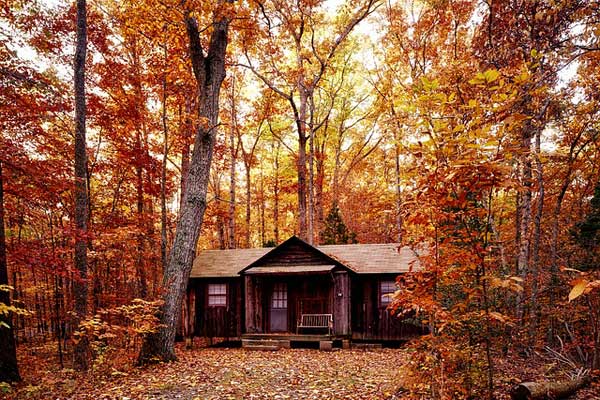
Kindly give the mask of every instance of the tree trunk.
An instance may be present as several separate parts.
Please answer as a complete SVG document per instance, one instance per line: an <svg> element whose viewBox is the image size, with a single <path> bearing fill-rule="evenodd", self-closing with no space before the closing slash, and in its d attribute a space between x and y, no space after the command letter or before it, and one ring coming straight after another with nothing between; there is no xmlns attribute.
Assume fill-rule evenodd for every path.
<svg viewBox="0 0 600 400"><path fill-rule="evenodd" d="M228 248L232 249L236 248L236 241L235 243L236 233L235 215L236 209L236 173L237 149L235 144L236 128L236 117L234 91L234 85L232 82L231 116L230 137L230 155L231 159L230 170L230 184L229 207L228 224L229 222Z"/></svg>
<svg viewBox="0 0 600 400"><path fill-rule="evenodd" d="M163 73L163 81L162 116L163 138L163 155L161 167L161 191L160 195L161 207L161 264L163 269L165 268L167 261L167 218L166 195L166 174L169 148L168 143L167 110L167 75L166 71L167 53L166 43L163 48L164 52L165 70Z"/></svg>
<svg viewBox="0 0 600 400"><path fill-rule="evenodd" d="M307 234L309 244L314 244L314 237L315 239L314 231L315 209L315 198L314 181L315 173L314 175L315 154L314 135L315 135L313 123L314 112L314 105L313 98L311 95L310 102L310 112L309 135L309 168L308 191L308 213L307 217L308 221Z"/></svg>
<svg viewBox="0 0 600 400"><path fill-rule="evenodd" d="M260 201L260 211L261 241L261 247L266 243L265 222L265 207L264 184L264 176L262 163L261 162L260 177L260 185L259 187L260 193L259 197Z"/></svg>
<svg viewBox="0 0 600 400"><path fill-rule="evenodd" d="M77 39L74 63L75 118L75 224L76 230L74 262L78 275L74 281L74 295L75 327L85 318L87 311L87 296L88 292L87 277L87 217L88 203L86 182L87 178L86 131L85 67L87 43L87 29L86 0L77 0ZM74 367L78 370L86 370L88 366L88 345L85 338L76 342L74 348Z"/></svg>
<svg viewBox="0 0 600 400"><path fill-rule="evenodd" d="M192 111L192 101L188 98L185 99L185 121L183 125L182 134L183 148L182 146L181 169L180 193L179 215L183 206L183 194L186 188L185 183L188 175L189 169L190 140L193 130L193 124L190 116Z"/></svg>
<svg viewBox="0 0 600 400"><path fill-rule="evenodd" d="M396 197L396 219L397 239L397 243L402 244L403 234L402 229L403 231L402 205L402 192L401 187L400 164L400 153L399 138L395 138L395 142L396 142L394 146L395 150L395 163Z"/></svg>
<svg viewBox="0 0 600 400"><path fill-rule="evenodd" d="M279 245L279 152L281 145L278 141L277 143L277 147L275 151L274 174L274 184L273 191L274 199L273 218L273 222L274 226L273 229L275 245Z"/></svg>
<svg viewBox="0 0 600 400"><path fill-rule="evenodd" d="M543 174L543 165L540 158L541 152L541 131L537 130L535 138L535 156L536 174L538 189L538 197L536 213L534 219L533 245L532 252L533 269L532 280L532 290L530 304L531 311L530 334L530 344L534 345L539 320L538 316L540 307L537 302L541 266L540 263L541 225L542 221L545 193Z"/></svg>
<svg viewBox="0 0 600 400"><path fill-rule="evenodd" d="M225 57L228 40L229 21L226 16L215 16L207 56L203 54L197 23L187 10L185 21L190 44L190 55L195 76L199 90L198 125L183 198L183 202L168 263L163 274L163 303L160 316L162 326L157 333L148 335L145 339L138 359L141 364L156 361L170 361L176 359L174 348L176 327L181 311L181 306L185 293L196 252L196 248L207 203L206 198L219 112L219 93L225 74Z"/></svg>
<svg viewBox="0 0 600 400"><path fill-rule="evenodd" d="M518 275L524 280L527 286L527 279L530 273L529 259L530 255L530 245L529 238L531 218L532 180L532 165L530 156L531 144L531 137L529 132L525 132L522 141L521 150L523 153L521 156L521 191L521 201L516 212L520 215L520 223L518 227L519 235L517 266ZM525 315L525 311L522 302L524 297L528 295L526 287L525 293L519 294L517 304L517 314L518 318L523 319Z"/></svg>
<svg viewBox="0 0 600 400"><path fill-rule="evenodd" d="M566 398L573 394L578 390L588 385L591 381L588 377L568 381L548 382L541 383L537 382L525 382L515 386L511 390L511 398L514 400L534 400L557 399L561 399Z"/></svg>
<svg viewBox="0 0 600 400"><path fill-rule="evenodd" d="M12 321L9 315L0 314L0 347L3 351L0 351L0 382L4 381L9 382L20 380L16 354L16 345L14 337ZM8 276L6 252L6 244L4 224L3 177L2 172L2 164L0 161L0 285L8 285ZM8 291L0 290L0 303L10 306L10 295Z"/></svg>
<svg viewBox="0 0 600 400"><path fill-rule="evenodd" d="M306 194L307 188L306 148L307 141L306 130L306 118L307 96L304 89L300 89L300 106L297 111L296 106L292 98L290 101L294 110L298 134L298 141L299 145L297 163L298 191L297 189L298 211L298 235L302 240L307 240L307 198Z"/></svg>
<svg viewBox="0 0 600 400"><path fill-rule="evenodd" d="M251 223L251 160L245 160L244 164L245 166L246 192L246 199L245 222L246 225L245 230L245 247L250 249L251 245L250 241Z"/></svg>
<svg viewBox="0 0 600 400"><path fill-rule="evenodd" d="M138 289L137 296L143 298L147 298L147 282L144 258L145 228L144 201L144 164L146 160L144 156L147 149L145 142L146 131L145 127L143 110L145 102L143 94L140 67L140 61L137 46L137 41L134 39L131 45L131 54L133 61L134 72L132 84L135 90L135 164L136 186L137 244L136 260L135 264L138 282Z"/></svg>

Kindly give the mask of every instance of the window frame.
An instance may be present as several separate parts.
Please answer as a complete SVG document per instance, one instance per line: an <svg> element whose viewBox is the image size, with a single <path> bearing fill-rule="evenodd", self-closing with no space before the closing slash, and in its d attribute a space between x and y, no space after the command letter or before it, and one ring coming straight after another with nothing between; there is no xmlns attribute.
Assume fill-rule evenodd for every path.
<svg viewBox="0 0 600 400"><path fill-rule="evenodd" d="M227 307L229 302L228 299L228 284L225 282L214 282L207 284L206 293L206 303L207 307L213 308L220 307ZM216 298L221 299L221 298L225 301L211 304L211 300ZM216 291L211 292L211 288L214 288Z"/></svg>
<svg viewBox="0 0 600 400"><path fill-rule="evenodd" d="M278 282L273 285L270 308L275 310L288 309L288 286L286 282Z"/></svg>
<svg viewBox="0 0 600 400"><path fill-rule="evenodd" d="M396 281L392 279L382 279L378 281L378 292L379 306L382 308L387 308L391 304L393 300L389 294L395 293L398 289ZM391 284L391 292L390 288L389 284ZM386 286L384 291L384 285ZM384 295L386 296L384 301Z"/></svg>

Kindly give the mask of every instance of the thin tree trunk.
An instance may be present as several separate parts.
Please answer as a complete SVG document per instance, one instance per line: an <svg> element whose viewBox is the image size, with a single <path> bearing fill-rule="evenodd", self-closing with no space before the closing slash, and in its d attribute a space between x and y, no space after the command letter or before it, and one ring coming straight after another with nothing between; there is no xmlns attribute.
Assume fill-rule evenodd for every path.
<svg viewBox="0 0 600 400"><path fill-rule="evenodd" d="M274 198L273 221L274 226L273 229L275 245L279 245L279 153L281 144L277 141L277 147L275 151L274 174L274 183L273 192Z"/></svg>
<svg viewBox="0 0 600 400"><path fill-rule="evenodd" d="M530 322L530 342L533 346L535 340L539 319L539 306L537 303L540 269L541 269L540 262L541 226L544 205L545 193L543 174L543 165L540 158L541 150L541 131L537 130L535 138L535 154L536 174L538 189L538 199L536 212L534 220L533 245L532 252L532 262L533 266L532 283L532 290L530 304L532 320Z"/></svg>
<svg viewBox="0 0 600 400"><path fill-rule="evenodd" d="M20 380L16 354L16 346L11 315L5 315L0 313L0 347L3 351L0 351L0 382L4 381L11 382ZM0 285L8 285L8 276L4 222L3 176L2 171L2 164L0 161ZM10 295L8 291L0 290L0 303L10 307Z"/></svg>
<svg viewBox="0 0 600 400"><path fill-rule="evenodd" d="M236 126L236 113L235 108L234 83L232 83L231 114L230 139L230 156L231 160L230 171L230 184L229 207L229 214L228 218L229 228L229 233L228 248L232 249L237 247L235 242L236 234L235 214L236 210L236 173L237 147L235 146Z"/></svg>
<svg viewBox="0 0 600 400"><path fill-rule="evenodd" d="M160 196L161 204L161 264L163 269L165 268L167 261L167 218L166 195L166 175L168 156L168 138L167 115L167 76L166 71L164 71L163 80L162 116L163 136L163 156L161 168L161 192ZM164 48L164 58L165 64L164 68L166 69L167 55L167 47L165 43Z"/></svg>
<svg viewBox="0 0 600 400"><path fill-rule="evenodd" d="M174 348L176 328L181 312L182 304L196 252L196 248L207 204L206 199L213 151L217 129L219 106L219 93L225 74L225 57L228 38L229 19L222 15L215 15L207 55L204 55L196 20L191 17L191 10L186 10L185 21L190 44L190 55L194 73L199 90L198 124L190 166L183 198L183 203L167 265L163 273L162 291L164 304L161 309L160 317L162 326L158 332L145 337L139 357L139 363L148 363L158 360L167 361L176 360Z"/></svg>
<svg viewBox="0 0 600 400"><path fill-rule="evenodd" d="M250 227L251 221L251 174L250 167L251 169L251 164L250 160L245 160L245 168L246 190L246 199L245 222L246 226L245 233L245 245L247 249L251 247L250 241L251 225Z"/></svg>
<svg viewBox="0 0 600 400"><path fill-rule="evenodd" d="M142 110L144 107L144 99L142 87L140 68L140 62L137 47L137 42L134 40L132 44L132 55L134 70L134 77L133 85L135 89L135 130L136 134L135 145L135 164L136 186L137 239L136 269L138 281L138 290L137 295L142 298L147 298L147 283L144 259L145 227L144 204L144 172L143 168L145 160L144 156L147 146L145 146L145 133L144 114Z"/></svg>
<svg viewBox="0 0 600 400"><path fill-rule="evenodd" d="M529 238L531 220L532 180L532 165L530 156L531 144L531 137L526 131L522 139L521 172L522 186L521 201L518 208L518 212L520 216L520 223L518 227L520 240L518 246L518 251L517 266L518 274L526 283L530 273L530 243ZM525 293L518 295L517 308L517 316L522 320L525 316L525 311L523 302L523 298L529 294L526 288Z"/></svg>
<svg viewBox="0 0 600 400"><path fill-rule="evenodd" d="M75 120L75 222L76 232L74 262L78 275L74 281L74 294L75 328L84 319L87 313L87 297L88 293L87 276L87 219L88 201L86 184L87 176L86 131L85 67L87 44L87 27L86 0L77 0L77 39L74 63ZM86 370L88 366L88 343L84 338L77 341L74 348L74 367L78 370Z"/></svg>
<svg viewBox="0 0 600 400"><path fill-rule="evenodd" d="M261 246L265 246L264 245L266 241L265 226L265 207L264 184L264 177L263 168L261 162L260 175L260 215L261 237Z"/></svg>
<svg viewBox="0 0 600 400"><path fill-rule="evenodd" d="M307 182L306 153L307 135L306 137L307 96L304 89L300 88L300 105L298 110L292 98L290 101L294 110L298 134L298 139L299 145L297 163L298 188L297 192L298 210L298 234L301 239L308 240L307 213Z"/></svg>
<svg viewBox="0 0 600 400"><path fill-rule="evenodd" d="M401 244L403 237L403 233L402 202L401 178L400 173L400 158L399 139L395 138L396 142L394 147L395 149L395 167L396 189L396 220L397 238L397 242Z"/></svg>
<svg viewBox="0 0 600 400"><path fill-rule="evenodd" d="M307 217L308 227L307 226L308 243L312 245L315 237L314 232L315 209L314 186L314 173L315 155L314 134L315 136L314 127L314 122L313 120L315 111L314 106L314 99L312 95L310 98L310 110L309 133L309 167L308 192L308 213Z"/></svg>

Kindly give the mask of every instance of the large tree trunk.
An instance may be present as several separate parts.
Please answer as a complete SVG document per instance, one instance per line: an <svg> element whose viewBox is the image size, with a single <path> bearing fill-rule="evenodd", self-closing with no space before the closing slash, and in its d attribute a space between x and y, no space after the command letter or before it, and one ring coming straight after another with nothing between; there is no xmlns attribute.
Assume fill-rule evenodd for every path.
<svg viewBox="0 0 600 400"><path fill-rule="evenodd" d="M190 55L195 76L199 90L198 125L183 198L182 206L168 263L163 274L163 304L160 317L162 326L158 332L147 336L144 341L139 357L139 363L146 363L156 361L170 361L176 359L174 347L176 327L181 311L181 306L196 253L196 249L205 210L207 190L218 119L220 89L225 75L225 57L228 40L229 21L226 16L215 16L207 55L204 56L197 23L188 10L185 19L190 45Z"/></svg>
<svg viewBox="0 0 600 400"><path fill-rule="evenodd" d="M185 99L185 113L184 122L182 126L182 140L183 144L182 148L181 165L180 197L179 214L180 214L183 207L183 194L186 188L185 183L188 175L189 169L190 140L193 132L193 125L191 117L192 107L192 101L189 97Z"/></svg>
<svg viewBox="0 0 600 400"><path fill-rule="evenodd" d="M0 382L5 381L11 382L20 380L17 362L16 351L16 345L13 332L13 325L10 317L0 313L0 347L3 351L0 351ZM0 285L8 285L8 277L6 251L6 244L4 224L3 178L2 171L2 164L0 161ZM0 289L0 303L10 306L10 297L9 292Z"/></svg>
<svg viewBox="0 0 600 400"><path fill-rule="evenodd" d="M74 281L74 295L75 327L86 316L87 310L87 218L88 203L86 182L87 176L86 170L87 166L86 143L86 110L85 87L85 68L87 41L87 29L86 0L77 0L77 39L74 63L75 118L75 224L76 230L74 264L78 275ZM74 367L79 370L86 370L88 366L88 344L84 338L76 342L74 349Z"/></svg>

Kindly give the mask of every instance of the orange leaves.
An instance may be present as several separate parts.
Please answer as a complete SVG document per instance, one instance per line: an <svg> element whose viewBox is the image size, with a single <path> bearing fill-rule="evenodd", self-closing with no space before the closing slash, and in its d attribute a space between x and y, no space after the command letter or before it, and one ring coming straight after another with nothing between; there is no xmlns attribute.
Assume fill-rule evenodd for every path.
<svg viewBox="0 0 600 400"><path fill-rule="evenodd" d="M504 279L493 276L489 276L491 277L487 277L491 289L499 288L509 290L513 292L518 293L523 291L523 279L519 277L513 276Z"/></svg>

